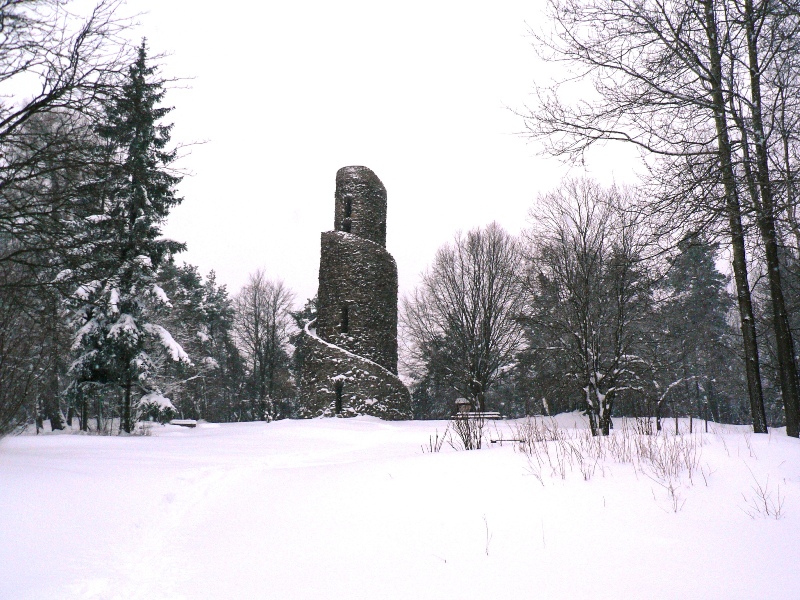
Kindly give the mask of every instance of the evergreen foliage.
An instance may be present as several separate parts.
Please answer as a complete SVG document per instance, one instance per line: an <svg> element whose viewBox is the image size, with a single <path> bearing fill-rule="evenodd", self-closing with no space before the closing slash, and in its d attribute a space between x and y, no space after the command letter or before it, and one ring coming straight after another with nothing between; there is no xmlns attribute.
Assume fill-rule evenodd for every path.
<svg viewBox="0 0 800 600"><path fill-rule="evenodd" d="M241 413L240 401L244 371L242 361L233 338L234 316L233 304L225 286L218 286L213 270L203 281L196 267L189 265L176 266L170 262L162 267L159 276L161 284L169 297L173 307L160 323L170 331L191 358L193 363L171 362L165 365L162 388L167 391L180 417L213 421L235 421Z"/></svg>
<svg viewBox="0 0 800 600"><path fill-rule="evenodd" d="M741 360L736 354L737 334L729 321L735 307L733 299L727 291L728 279L716 269L715 260L718 248L698 234L690 234L678 243L675 255L667 260L666 271L657 290L659 298L644 336L642 354L647 367L643 379L651 382L653 389L643 395L645 401L653 404L643 412L653 413L660 419L668 405L673 415L694 415L717 421L742 422L749 409L739 402L746 397ZM630 409L641 414L644 410L639 407Z"/></svg>
<svg viewBox="0 0 800 600"><path fill-rule="evenodd" d="M738 336L728 319L735 307L734 300L727 291L728 279L717 270L714 261L719 248L696 235L685 238L678 246L679 253L671 262L666 283L670 295L661 312L664 320L669 324L669 334L673 355L680 358L680 375L685 379L684 400L688 412L708 417L716 421L740 421L747 416L747 406L737 406L736 397L744 398L746 391L743 379L735 375L742 372L742 363L737 358L736 346Z"/></svg>
<svg viewBox="0 0 800 600"><path fill-rule="evenodd" d="M73 346L77 356L71 367L75 395L80 399L85 383L116 386L122 393L122 430L131 432L133 425L134 394L152 397L161 395L157 380L160 353L175 361L190 363L188 355L165 328L157 323L159 314L172 306L157 280L158 268L171 260L173 254L184 249L181 244L161 238L161 227L171 208L180 202L173 189L181 179L167 171L176 156L175 150L167 150L172 126L159 123L171 109L159 106L165 93L163 80L157 78L155 68L147 64L147 48L143 41L119 91L106 105L104 122L97 127L100 143L97 150L104 168L90 189L98 203L98 212L87 219L91 227L86 233L95 239L91 258L97 278L80 286L75 295L79 302L75 315L77 330Z"/></svg>

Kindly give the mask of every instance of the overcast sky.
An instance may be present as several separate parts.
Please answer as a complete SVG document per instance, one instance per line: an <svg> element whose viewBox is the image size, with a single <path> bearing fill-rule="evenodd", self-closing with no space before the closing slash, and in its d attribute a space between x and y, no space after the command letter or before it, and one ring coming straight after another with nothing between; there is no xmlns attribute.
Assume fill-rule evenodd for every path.
<svg viewBox="0 0 800 600"><path fill-rule="evenodd" d="M188 244L188 251L177 258L198 266L204 275L212 269L234 294L253 270L264 268L269 277L282 278L297 294L298 305L317 292L320 232L333 229L335 172L344 165L367 165L381 178L388 191L387 247L397 261L401 294L413 288L437 249L454 234L495 220L515 234L525 227L527 212L538 194L554 187L568 171L559 161L537 156L537 147L518 135L524 124L508 107L520 109L529 101L534 81L546 81L552 71L538 62L528 34L529 26L539 26L544 18L541 0L499 0L483 3L408 0L401 3L363 1L198 3L187 0L129 0L126 10L142 13L137 34L147 36L153 53L166 51L163 74L191 78L186 89L171 89L165 102L176 107L169 117L175 124L173 139L179 142L203 141L179 165L192 173L179 186L185 202L171 213L165 234ZM589 174L605 182L630 180L630 162L601 151Z"/></svg>

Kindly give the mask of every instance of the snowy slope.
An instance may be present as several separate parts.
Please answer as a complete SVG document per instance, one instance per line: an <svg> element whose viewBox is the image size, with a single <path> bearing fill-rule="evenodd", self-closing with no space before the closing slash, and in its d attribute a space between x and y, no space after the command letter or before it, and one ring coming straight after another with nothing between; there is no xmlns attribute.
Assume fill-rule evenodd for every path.
<svg viewBox="0 0 800 600"><path fill-rule="evenodd" d="M0 442L0 599L304 599L639 598L796 598L800 584L800 443L776 431L767 436L747 436L735 428L699 436L701 474L681 481L678 512L662 484L629 465L607 459L587 482L576 468L563 478L547 469L534 476L526 456L507 444L461 453L447 446L433 455L420 449L443 422L389 422L364 418L198 426L195 430L156 426L149 437L47 435L6 438ZM783 498L781 519L749 516L754 484L768 484L774 499ZM572 427L579 417L560 416L562 427Z"/></svg>

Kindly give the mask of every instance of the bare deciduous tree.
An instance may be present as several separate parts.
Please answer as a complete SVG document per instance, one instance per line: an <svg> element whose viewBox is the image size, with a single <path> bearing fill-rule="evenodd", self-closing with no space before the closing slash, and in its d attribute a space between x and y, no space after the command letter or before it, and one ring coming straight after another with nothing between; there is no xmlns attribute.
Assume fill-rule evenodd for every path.
<svg viewBox="0 0 800 600"><path fill-rule="evenodd" d="M541 197L530 218L534 225L527 233L530 267L528 304L525 320L530 329L530 352L541 361L554 361L562 365L563 376L576 382L575 391L580 390L593 434L608 435L615 396L635 384L637 367L642 363L636 347L652 305L652 279L642 261L647 240L636 212L628 210L629 199L617 189L606 190L589 180L567 180L556 190Z"/></svg>
<svg viewBox="0 0 800 600"><path fill-rule="evenodd" d="M757 115L756 88L739 85L752 73L755 65L748 55L748 42L753 18L752 3L741 8L738 20L733 14L740 2L721 0L647 0L640 2L605 0L550 0L548 4L555 27L554 35L538 37L547 59L567 62L591 80L596 95L573 104L564 103L557 87L539 89L539 104L531 112L527 121L532 135L545 141L553 154L579 157L588 146L603 139L633 144L674 174L683 169L680 177L663 176L670 211L682 215L702 213L707 221L723 223L730 241L754 431L767 432L754 317L748 277L743 204L750 195L740 170L758 165L744 154L749 145L737 133L731 108L739 98L748 107L750 123ZM791 374L786 374L787 421L793 408ZM762 234L770 228L768 209L757 214ZM776 327L786 333L780 310L776 310ZM778 343L786 352L791 340L784 335ZM755 185L756 194L762 194L769 189ZM789 8L787 2L761 3L768 4ZM780 309L780 297L774 299Z"/></svg>
<svg viewBox="0 0 800 600"><path fill-rule="evenodd" d="M3 245L0 261L22 266L26 277L22 280L0 281L0 285L42 285L36 276L40 266L52 267L54 255L63 255L76 242L69 233L75 205L86 205L87 198L80 188L92 174L91 129L103 112L103 103L119 84L119 76L129 61L127 45L120 34L131 22L117 15L121 0L101 0L83 17L71 11L66 0L0 0L0 182L0 235L7 235L13 244Z"/></svg>
<svg viewBox="0 0 800 600"><path fill-rule="evenodd" d="M287 347L293 321L291 311L295 295L281 280L269 280L261 269L249 275L248 282L234 299L236 340L248 364L253 392L260 418L274 418L272 402L278 394L286 394L289 383L289 358Z"/></svg>
<svg viewBox="0 0 800 600"><path fill-rule="evenodd" d="M522 330L518 320L523 304L522 261L518 242L495 222L483 228L472 230L465 235L458 233L453 242L438 249L432 267L422 275L422 284L402 302L401 317L411 361L419 373L436 371L448 386L470 399L479 410L485 410L485 396L487 391L514 361L522 343Z"/></svg>
<svg viewBox="0 0 800 600"><path fill-rule="evenodd" d="M67 280L56 281L56 275L66 267L66 256L81 242L74 237L76 215L89 201L79 189L91 175L91 126L102 111L102 102L117 85L121 67L127 63L127 45L120 35L131 21L117 15L121 0L100 0L82 16L67 6L68 0L0 0L0 289L0 317L2 333L0 344L0 433L12 425L21 403L38 401L56 429L60 426L58 376L63 369L64 349L55 331L59 318L55 287L67 293L75 289ZM22 288L35 288L39 294L28 294Z"/></svg>
<svg viewBox="0 0 800 600"><path fill-rule="evenodd" d="M30 300L30 295L26 290L18 288L0 288L0 437L16 427L22 407L33 405L37 388L41 383L41 371L38 367L43 357L44 347L37 328L27 306Z"/></svg>
<svg viewBox="0 0 800 600"><path fill-rule="evenodd" d="M740 64L742 71L739 97L730 101L731 111L741 137L742 165L762 242L770 295L778 374L783 401L788 435L796 437L800 434L800 399L794 343L786 305L777 224L779 199L775 163L780 164L780 144L776 143L776 121L795 108L794 101L784 102L785 84L773 71L776 63L790 64L796 60L793 56L800 38L800 12L795 2L735 0L728 14L728 28L738 34L741 50L730 44L732 65ZM788 188L785 207L789 207Z"/></svg>

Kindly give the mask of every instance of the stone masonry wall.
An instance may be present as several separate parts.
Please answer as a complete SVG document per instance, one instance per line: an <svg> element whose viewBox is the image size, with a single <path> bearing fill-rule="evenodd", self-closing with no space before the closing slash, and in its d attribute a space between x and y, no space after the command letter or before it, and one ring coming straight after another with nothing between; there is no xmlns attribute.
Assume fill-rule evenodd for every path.
<svg viewBox="0 0 800 600"><path fill-rule="evenodd" d="M305 355L299 384L302 413L305 417L366 414L388 419L411 419L410 393L397 376L397 303L398 281L395 261L385 248L387 203L385 187L374 173L366 167L344 167L337 172L333 231L322 233L316 323L306 328L304 335Z"/></svg>
<svg viewBox="0 0 800 600"><path fill-rule="evenodd" d="M334 230L347 232L385 247L386 239L387 198L386 189L376 175L368 168L359 166L343 167L337 173L336 180Z"/></svg>
<svg viewBox="0 0 800 600"><path fill-rule="evenodd" d="M339 232L322 233L318 304L317 332L320 338L378 363L393 373L397 373L397 303L398 285L395 261L384 248L372 242L347 233ZM342 332L342 318L345 305L347 309L347 332Z"/></svg>
<svg viewBox="0 0 800 600"><path fill-rule="evenodd" d="M301 405L300 417L321 417L369 415L388 420L404 420L412 418L410 393L399 378L379 365L325 342L315 335L313 328L307 328L304 334L304 347L306 351L300 385L304 401Z"/></svg>

